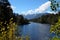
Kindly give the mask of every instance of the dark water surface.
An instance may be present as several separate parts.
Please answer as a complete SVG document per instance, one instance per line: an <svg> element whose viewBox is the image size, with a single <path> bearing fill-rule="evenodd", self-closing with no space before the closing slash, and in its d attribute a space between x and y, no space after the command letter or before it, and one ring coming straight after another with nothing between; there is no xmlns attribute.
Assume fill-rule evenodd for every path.
<svg viewBox="0 0 60 40"><path fill-rule="evenodd" d="M18 27L18 32L19 36L22 35L24 36L29 35L30 39L31 40L48 40L49 38L49 34L50 36L49 32L50 26L49 24L45 24L35 23L31 22L31 23L27 25L23 25Z"/></svg>

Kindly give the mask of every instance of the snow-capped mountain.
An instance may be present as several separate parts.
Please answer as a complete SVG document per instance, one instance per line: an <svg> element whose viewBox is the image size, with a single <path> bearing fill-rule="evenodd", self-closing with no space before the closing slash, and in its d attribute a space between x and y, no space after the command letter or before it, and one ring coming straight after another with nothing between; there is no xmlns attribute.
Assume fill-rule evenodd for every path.
<svg viewBox="0 0 60 40"><path fill-rule="evenodd" d="M32 14L24 15L24 18L31 19L37 18L42 16L43 15L48 15L50 13L35 13L37 14Z"/></svg>

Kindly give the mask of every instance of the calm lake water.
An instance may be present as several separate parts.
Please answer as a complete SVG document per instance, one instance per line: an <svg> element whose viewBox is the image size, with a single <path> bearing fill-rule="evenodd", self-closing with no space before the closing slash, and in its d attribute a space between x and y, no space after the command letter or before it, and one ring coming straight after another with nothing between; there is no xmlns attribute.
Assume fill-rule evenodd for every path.
<svg viewBox="0 0 60 40"><path fill-rule="evenodd" d="M18 26L17 31L18 36L22 36L20 35L24 36L29 35L30 39L31 40L48 40L50 35L49 31L50 29L50 25L48 24L43 24L31 22L30 24L26 25Z"/></svg>

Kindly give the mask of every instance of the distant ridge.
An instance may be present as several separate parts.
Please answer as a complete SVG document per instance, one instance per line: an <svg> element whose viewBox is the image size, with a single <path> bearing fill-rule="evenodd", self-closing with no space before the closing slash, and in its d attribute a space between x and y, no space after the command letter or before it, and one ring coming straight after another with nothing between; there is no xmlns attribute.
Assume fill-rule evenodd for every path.
<svg viewBox="0 0 60 40"><path fill-rule="evenodd" d="M43 15L48 15L50 13L35 13L37 14L32 14L24 15L24 18L31 19L37 18L42 16Z"/></svg>

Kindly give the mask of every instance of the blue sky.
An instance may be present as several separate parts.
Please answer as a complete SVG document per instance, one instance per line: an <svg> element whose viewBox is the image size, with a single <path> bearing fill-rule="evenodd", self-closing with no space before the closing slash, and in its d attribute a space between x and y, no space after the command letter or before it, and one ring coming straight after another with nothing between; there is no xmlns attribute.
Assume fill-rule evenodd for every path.
<svg viewBox="0 0 60 40"><path fill-rule="evenodd" d="M24 13L25 14L28 10L30 13L30 10L32 14L32 11L37 9L44 4L48 3L48 1L49 0L9 0L10 3L12 7L14 12L17 13L22 14L20 13ZM49 9L48 7L47 11L51 10ZM27 14L29 14L28 12ZM48 5L49 5L50 4L48 4ZM45 4L45 6L46 6L46 5ZM41 9L41 8L40 7L40 9Z"/></svg>

